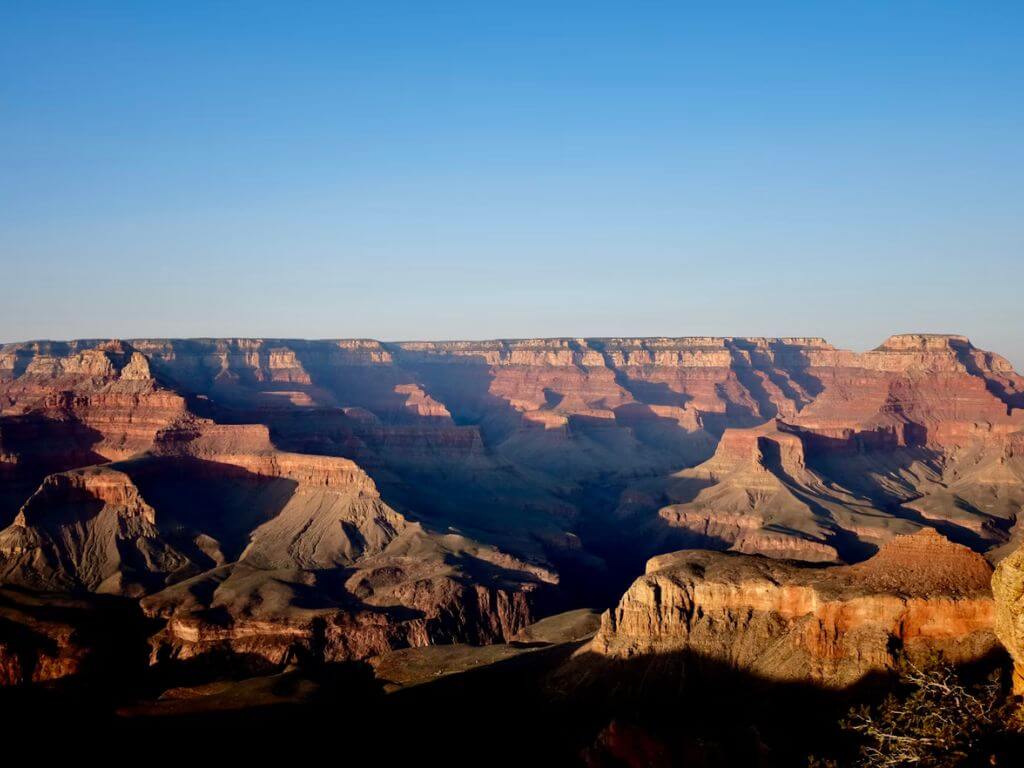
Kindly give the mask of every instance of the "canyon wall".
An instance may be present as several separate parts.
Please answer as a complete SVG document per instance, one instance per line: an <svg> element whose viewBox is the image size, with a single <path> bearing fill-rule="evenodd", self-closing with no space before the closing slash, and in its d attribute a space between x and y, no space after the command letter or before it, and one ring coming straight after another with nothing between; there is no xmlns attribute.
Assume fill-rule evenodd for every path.
<svg viewBox="0 0 1024 768"><path fill-rule="evenodd" d="M1022 539L1019 510L1024 503L1024 382L1004 359L957 336L907 333L863 354L837 349L820 338L610 338L386 343L370 340L221 339L36 342L0 346L0 582L37 592L112 595L135 602L162 627L152 638L152 660L163 664L228 653L271 665L293 658L359 658L401 645L506 639L540 613L617 596L649 557L685 547L836 564L862 562L901 536L934 529L996 562ZM886 611L910 610L901 596Z"/></svg>
<svg viewBox="0 0 1024 768"><path fill-rule="evenodd" d="M1018 695L1024 696L1024 546L998 564L992 582L992 586L996 601L996 611L995 632L1014 660L1013 687Z"/></svg>
<svg viewBox="0 0 1024 768"><path fill-rule="evenodd" d="M847 687L872 674L892 671L904 659L921 664L937 653L955 664L981 659L998 647L993 631L994 604L989 584L992 569L982 557L928 530L892 539L873 557L858 565L804 568L758 556L692 551L659 556L648 563L647 572L630 587L616 608L604 614L599 632L585 652L619 659L677 653L698 664L709 662L729 666L767 680L808 683L831 688Z"/></svg>

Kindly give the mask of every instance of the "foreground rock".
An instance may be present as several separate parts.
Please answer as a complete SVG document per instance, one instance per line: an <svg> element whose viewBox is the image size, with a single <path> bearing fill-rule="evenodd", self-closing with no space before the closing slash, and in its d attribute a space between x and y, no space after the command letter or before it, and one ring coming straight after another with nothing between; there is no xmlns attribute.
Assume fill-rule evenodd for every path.
<svg viewBox="0 0 1024 768"><path fill-rule="evenodd" d="M607 657L625 659L641 655L681 653L778 681L807 682L831 688L849 687L869 674L891 670L902 656L916 661L938 652L954 663L978 660L998 647L993 631L994 606L989 585L991 569L982 557L927 530L914 535L896 537L872 558L859 565L811 568L759 557L698 551L680 552L651 559L646 574L634 583L616 608L604 614L601 629L587 650Z"/></svg>
<svg viewBox="0 0 1024 768"><path fill-rule="evenodd" d="M1002 561L997 568L992 580L992 587L996 603L996 617L995 630L1000 640L1014 659L1014 691L1020 695L1024 695L1024 546Z"/></svg>

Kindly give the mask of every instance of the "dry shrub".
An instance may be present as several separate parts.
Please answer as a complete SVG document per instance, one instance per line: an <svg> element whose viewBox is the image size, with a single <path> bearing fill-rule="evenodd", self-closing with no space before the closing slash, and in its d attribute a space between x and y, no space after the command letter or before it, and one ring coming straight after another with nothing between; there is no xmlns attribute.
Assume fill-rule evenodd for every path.
<svg viewBox="0 0 1024 768"><path fill-rule="evenodd" d="M856 736L860 746L852 764L861 768L947 768L978 765L1022 765L1021 737L1024 733L1018 701L1007 695L998 675L977 683L967 681L955 667L940 661L921 666L904 662L896 689L877 705L855 707L841 723L843 729ZM823 768L838 763L814 757L809 764Z"/></svg>

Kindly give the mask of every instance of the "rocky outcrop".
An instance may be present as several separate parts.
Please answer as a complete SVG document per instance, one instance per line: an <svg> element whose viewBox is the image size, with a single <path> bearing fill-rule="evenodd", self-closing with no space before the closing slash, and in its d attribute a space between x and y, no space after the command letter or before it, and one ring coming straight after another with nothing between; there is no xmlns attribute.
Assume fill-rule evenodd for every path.
<svg viewBox="0 0 1024 768"><path fill-rule="evenodd" d="M148 615L168 620L165 629L153 638L153 662L184 661L208 655L247 658L271 667L296 659L335 661L366 658L396 648L451 642L491 643L507 640L536 617L532 597L538 588L553 585L553 575L458 536L432 537L416 525L401 521L402 526L378 552L356 559L343 571L333 562L300 566L295 552L289 548L266 551L260 530L240 560L145 598L141 604Z"/></svg>
<svg viewBox="0 0 1024 768"><path fill-rule="evenodd" d="M983 558L929 530L910 536L897 537L872 558L856 566L807 568L759 557L696 551L660 556L649 561L646 574L635 582L616 607L603 616L601 629L587 650L611 658L673 653L731 667L771 680L803 682L838 688L849 686L870 674L891 670L902 656L916 661L938 652L954 663L979 659L997 646L993 632L994 605L989 587L991 569Z"/></svg>
<svg viewBox="0 0 1024 768"><path fill-rule="evenodd" d="M147 504L127 474L107 466L70 471L49 476L18 513L12 525L0 532L0 579L5 583L49 591L86 591L138 596L170 580L179 579L198 570L198 566L164 539L158 530L155 510Z"/></svg>
<svg viewBox="0 0 1024 768"><path fill-rule="evenodd" d="M242 562L228 569L208 605L192 600L184 590L206 586L199 579L145 599L142 606L149 615L168 619L165 628L151 639L153 664L171 664L203 659L237 659L252 669L272 669L289 662L334 662L368 658L399 648L458 642L485 644L506 641L535 618L530 594L538 584L473 584L455 569L445 573L434 563L409 569L420 573L410 579L400 565L388 563L385 574L378 568L359 569L344 585L355 592L378 581L385 589L374 590L375 600L363 602L350 595L342 600L320 600L302 610L294 610L304 593L322 586L315 575L307 573L304 579L287 572L255 572Z"/></svg>
<svg viewBox="0 0 1024 768"><path fill-rule="evenodd" d="M658 525L668 527L668 533L656 526L668 542L702 548L720 549L816 562L836 562L850 556L851 550L872 548L893 535L911 532L919 527L912 522L879 515L864 499L823 477L808 466L804 439L785 428L784 422L771 422L756 428L726 430L711 460L673 475L664 491L671 503L659 509Z"/></svg>
<svg viewBox="0 0 1024 768"><path fill-rule="evenodd" d="M189 659L213 653L257 658L272 666L296 657L338 661L378 654L392 648L452 641L493 642L509 638L533 617L529 596L538 586L555 583L555 574L459 536L431 534L384 503L372 479L348 459L280 452L273 449L265 427L231 427L195 422L160 435L154 454L163 460L184 457L197 458L211 465L236 467L255 478L292 484L280 506L248 534L246 546L236 561L144 599L147 614L168 619L167 628L154 639L154 661Z"/></svg>
<svg viewBox="0 0 1024 768"><path fill-rule="evenodd" d="M1024 695L1024 546L1002 561L997 567L992 579L992 588L996 605L995 631L998 637L1014 660L1013 684L1015 692L1019 695Z"/></svg>

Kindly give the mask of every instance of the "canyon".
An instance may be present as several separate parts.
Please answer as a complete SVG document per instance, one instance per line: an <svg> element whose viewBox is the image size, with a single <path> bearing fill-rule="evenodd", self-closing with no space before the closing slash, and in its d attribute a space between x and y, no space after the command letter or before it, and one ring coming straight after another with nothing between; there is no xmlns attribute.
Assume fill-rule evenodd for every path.
<svg viewBox="0 0 1024 768"><path fill-rule="evenodd" d="M156 339L17 342L0 348L0 681L11 685L75 675L105 648L83 626L109 611L134 611L151 667L175 670L237 666L251 673L377 658L395 650L447 644L506 644L544 616L582 607L611 608L587 653L614 658L686 648L748 670L841 687L894 664L894 649L959 650L972 659L996 647L990 573L1024 539L1024 380L1005 359L955 335L902 334L863 354L835 348L820 338L618 338L384 343L370 340ZM905 576L930 559L955 564L917 578Z"/></svg>

